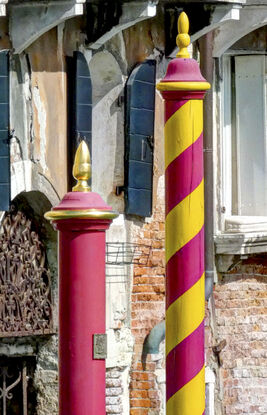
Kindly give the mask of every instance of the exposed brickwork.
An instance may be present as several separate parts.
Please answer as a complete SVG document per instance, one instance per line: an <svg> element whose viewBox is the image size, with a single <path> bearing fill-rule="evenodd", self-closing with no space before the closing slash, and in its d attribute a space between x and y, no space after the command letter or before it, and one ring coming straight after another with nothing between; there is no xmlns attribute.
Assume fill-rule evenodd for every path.
<svg viewBox="0 0 267 415"><path fill-rule="evenodd" d="M131 299L132 303L131 322L132 334L134 335L135 341L133 360L131 371L130 396L130 415L152 415L161 413L161 406L160 393L156 373L157 363L152 360L153 355L146 355L146 362L142 357L143 345L147 335L155 325L164 319L165 313L165 289L164 238L165 234L164 229L164 212L156 209L152 221L143 225L140 231L139 227L135 241L136 243L150 245L152 248L148 261L146 265L139 264L134 266L133 277L133 283Z"/></svg>
<svg viewBox="0 0 267 415"><path fill-rule="evenodd" d="M246 261L230 274L223 275L215 290L215 299L218 334L220 340L225 339L227 344L220 354L221 362L220 376L223 389L223 406L225 415L239 414L248 415L258 415L267 414L267 293L267 277L260 274L267 274L267 267L261 264L267 261L260 259Z"/></svg>

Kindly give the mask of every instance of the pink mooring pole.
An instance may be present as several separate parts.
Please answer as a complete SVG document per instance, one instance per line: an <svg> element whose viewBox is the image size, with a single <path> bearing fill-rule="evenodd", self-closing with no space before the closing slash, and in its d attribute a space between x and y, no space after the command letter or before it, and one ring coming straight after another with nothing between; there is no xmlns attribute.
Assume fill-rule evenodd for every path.
<svg viewBox="0 0 267 415"><path fill-rule="evenodd" d="M51 212L46 213L45 217L53 222L54 227L59 231L59 415L105 415L105 354L106 350L105 335L105 231L116 216L97 193L90 192L87 183L90 173L90 156L86 143L82 142L77 151L73 170L74 176L78 181L72 192L67 193L59 205L53 208Z"/></svg>

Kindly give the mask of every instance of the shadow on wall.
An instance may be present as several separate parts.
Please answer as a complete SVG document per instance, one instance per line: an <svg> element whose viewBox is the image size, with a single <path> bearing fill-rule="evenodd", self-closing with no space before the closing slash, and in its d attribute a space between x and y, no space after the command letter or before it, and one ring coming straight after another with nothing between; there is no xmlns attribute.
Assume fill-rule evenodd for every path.
<svg viewBox="0 0 267 415"><path fill-rule="evenodd" d="M107 51L103 51L95 54L89 63L89 67L93 85L93 106L97 105L98 102L103 98L114 88L122 83L122 72L118 63L111 53Z"/></svg>

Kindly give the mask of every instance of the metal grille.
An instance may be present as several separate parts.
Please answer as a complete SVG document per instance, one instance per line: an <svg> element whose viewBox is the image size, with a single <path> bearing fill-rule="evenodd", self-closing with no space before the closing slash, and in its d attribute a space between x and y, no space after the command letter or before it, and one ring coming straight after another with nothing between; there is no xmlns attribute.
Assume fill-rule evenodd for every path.
<svg viewBox="0 0 267 415"><path fill-rule="evenodd" d="M52 321L51 286L51 280L50 273L46 266L45 249L37 234L33 229L31 220L23 213L16 210L14 205L3 220L0 232L0 337L21 336L30 335L45 334L53 332Z"/></svg>
<svg viewBox="0 0 267 415"><path fill-rule="evenodd" d="M106 242L106 264L111 265L139 264L145 266L147 265L149 257L151 250L151 246L143 244L138 244L126 242Z"/></svg>
<svg viewBox="0 0 267 415"><path fill-rule="evenodd" d="M33 371L33 359L11 358L3 358L0 363L0 415L36 415L36 396L32 385Z"/></svg>

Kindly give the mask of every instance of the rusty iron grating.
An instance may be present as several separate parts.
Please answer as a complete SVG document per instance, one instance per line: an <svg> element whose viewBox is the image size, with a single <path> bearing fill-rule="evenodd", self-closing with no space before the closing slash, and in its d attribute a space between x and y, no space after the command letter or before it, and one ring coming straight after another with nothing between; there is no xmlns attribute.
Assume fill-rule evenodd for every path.
<svg viewBox="0 0 267 415"><path fill-rule="evenodd" d="M33 382L35 367L35 359L32 357L25 358L15 357L9 358L2 356L0 359L0 415L6 415L18 413L22 415L32 415L36 414L36 393Z"/></svg>
<svg viewBox="0 0 267 415"><path fill-rule="evenodd" d="M45 248L38 235L33 228L31 219L21 212L12 206L11 211L6 214L0 229L0 337L26 336L31 335L39 335L53 333L52 305L51 292L51 277L50 272L46 265L46 259Z"/></svg>
<svg viewBox="0 0 267 415"><path fill-rule="evenodd" d="M149 257L151 252L151 245L140 244L125 242L106 242L106 265L117 265L138 264L144 266L148 264Z"/></svg>

